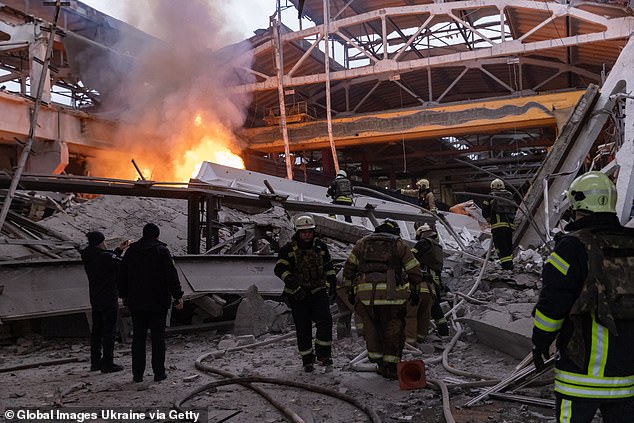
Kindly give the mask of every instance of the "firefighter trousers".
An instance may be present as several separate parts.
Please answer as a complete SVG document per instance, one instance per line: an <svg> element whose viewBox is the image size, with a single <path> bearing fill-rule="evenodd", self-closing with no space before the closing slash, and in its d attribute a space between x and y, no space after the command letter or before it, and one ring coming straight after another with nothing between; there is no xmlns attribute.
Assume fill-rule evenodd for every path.
<svg viewBox="0 0 634 423"><path fill-rule="evenodd" d="M406 317L405 336L406 342L413 345L418 341L422 341L427 335L429 331L431 314L431 309L433 302L433 298L432 294L420 292L420 302L416 305L411 305L408 301L406 307Z"/></svg>
<svg viewBox="0 0 634 423"><path fill-rule="evenodd" d="M364 335L369 361L376 363L398 363L401 357L405 339L404 332L405 325L406 305L377 305L373 306L365 305L360 301L356 301L355 310L360 316L364 323Z"/></svg>
<svg viewBox="0 0 634 423"><path fill-rule="evenodd" d="M290 300L291 310L296 330L297 346L304 365L311 364L315 362L315 356L319 359L331 359L332 335L332 316L330 312L329 298L325 288L308 295L302 301ZM316 326L315 348L313 351L312 330L312 323L314 322Z"/></svg>
<svg viewBox="0 0 634 423"><path fill-rule="evenodd" d="M508 227L501 227L499 228L495 228L491 230L492 236L492 240L497 251L501 267L506 270L513 270L513 247L512 242L513 230Z"/></svg>
<svg viewBox="0 0 634 423"><path fill-rule="evenodd" d="M590 423L592 422L597 410L601 411L603 422L608 423L624 423L631 422L634 417L634 397L619 399L597 399L583 398L567 399L555 391L556 403L555 415L557 423Z"/></svg>

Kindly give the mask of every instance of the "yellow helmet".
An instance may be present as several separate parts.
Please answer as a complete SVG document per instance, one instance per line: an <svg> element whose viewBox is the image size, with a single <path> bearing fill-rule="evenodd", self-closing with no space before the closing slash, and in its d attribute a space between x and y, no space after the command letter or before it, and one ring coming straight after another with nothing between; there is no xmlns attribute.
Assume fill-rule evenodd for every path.
<svg viewBox="0 0 634 423"><path fill-rule="evenodd" d="M416 184L420 189L429 189L430 185L429 180L425 179L421 179L417 181Z"/></svg>
<svg viewBox="0 0 634 423"><path fill-rule="evenodd" d="M571 184L569 189L566 194L571 206L572 210L586 210L592 212L605 212L616 213L617 192L614 184L606 175L601 172L595 171L590 171L576 178Z"/></svg>
<svg viewBox="0 0 634 423"><path fill-rule="evenodd" d="M504 183L501 179L497 178L493 180L490 185L491 187L491 189L505 189L505 185Z"/></svg>
<svg viewBox="0 0 634 423"><path fill-rule="evenodd" d="M316 226L313 217L308 215L304 215L297 217L295 221L295 230L297 231L301 230L314 229Z"/></svg>

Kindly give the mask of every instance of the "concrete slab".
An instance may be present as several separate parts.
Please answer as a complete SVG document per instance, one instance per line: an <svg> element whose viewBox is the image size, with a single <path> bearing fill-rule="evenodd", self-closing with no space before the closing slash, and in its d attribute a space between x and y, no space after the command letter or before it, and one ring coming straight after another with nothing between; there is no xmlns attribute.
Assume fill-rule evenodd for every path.
<svg viewBox="0 0 634 423"><path fill-rule="evenodd" d="M532 343L530 337L530 330L532 330L532 323L529 318L512 321L510 314L498 312L490 312L477 319L462 319L476 334L480 342L505 353L517 359L522 359L532 350Z"/></svg>

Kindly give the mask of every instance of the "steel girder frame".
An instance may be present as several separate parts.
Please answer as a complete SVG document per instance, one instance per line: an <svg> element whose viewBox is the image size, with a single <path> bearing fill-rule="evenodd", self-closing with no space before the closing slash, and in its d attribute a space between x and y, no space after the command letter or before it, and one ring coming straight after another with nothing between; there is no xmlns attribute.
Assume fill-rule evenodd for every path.
<svg viewBox="0 0 634 423"><path fill-rule="evenodd" d="M462 66L465 70L449 87L453 87L469 68L478 68L497 83L512 91L514 89L483 68L483 60L505 60L511 56L527 63L538 59L522 58L521 56L551 49L570 47L590 43L629 38L634 24L634 16L611 18L559 3L504 0L486 0L429 4L381 9L330 22L329 29L330 36L344 41L347 47L356 49L371 62L368 66L331 71L329 77L331 81L346 80L354 85L355 80L390 79L398 82L398 75L417 70L451 66ZM426 33L429 43L431 26L441 22L450 22L460 26L461 31L473 35L474 41L470 44L471 50L452 53L450 45L447 54L411 59L404 58L403 52L421 43L421 34ZM300 65L323 39L324 24L311 28L281 35L282 46L297 40L315 39L311 47L282 77L284 87L294 87L313 84L326 83L326 73L322 72L298 76L294 75ZM554 20L565 17L594 24L591 31L573 36L558 36L537 41L526 41ZM534 11L542 15L544 19L517 39L509 39L505 27L504 10L513 8ZM393 25L395 19L408 15L412 17L428 16L425 20L399 49L394 52L387 51L393 40L388 39L387 20ZM476 13L484 10L497 10L486 16L497 17L499 38L489 38L486 31L476 28L466 20L457 16L454 12ZM381 21L380 30L370 43L362 43L346 34L354 32L352 28L372 21ZM277 75L267 75L253 72L264 81L234 87L239 92L250 92L276 89L279 85ZM595 79L596 75L584 69L560 63L539 60L539 65L555 68L557 73L548 80L563 72L572 72ZM273 43L269 41L256 47L250 54L258 55L273 49ZM435 49L419 48L418 51L430 54ZM536 89L548 81L544 81L532 88ZM446 90L437 97L441 99L446 95Z"/></svg>

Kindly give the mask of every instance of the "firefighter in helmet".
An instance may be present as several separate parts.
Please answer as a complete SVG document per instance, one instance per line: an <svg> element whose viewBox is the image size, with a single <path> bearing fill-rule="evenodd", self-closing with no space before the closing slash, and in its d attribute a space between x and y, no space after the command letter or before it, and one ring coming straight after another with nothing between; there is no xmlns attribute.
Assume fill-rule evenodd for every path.
<svg viewBox="0 0 634 423"><path fill-rule="evenodd" d="M483 202L483 215L491 225L492 240L497 251L501 267L505 270L513 270L513 250L512 239L514 226L513 224L517 207L514 202L512 194L506 189L503 180L495 178L491 183L491 191L488 198Z"/></svg>
<svg viewBox="0 0 634 423"><path fill-rule="evenodd" d="M435 197L431 188L430 187L430 183L428 179L421 179L416 182L417 189L401 189L400 192L405 195L417 197L419 206L425 209L435 213L437 212Z"/></svg>
<svg viewBox="0 0 634 423"><path fill-rule="evenodd" d="M560 238L544 265L542 275L543 285L534 311L533 344L533 360L539 371L544 367L544 360L548 358L550 345L555 339L558 353L555 368L556 418L558 422L592 422L597 409L601 410L603 421L607 423L630 422L634 417L634 356L631 352L634 336L634 229L622 227L615 212L617 198L616 188L610 179L602 172L588 172L574 179L567 194L575 220L564 228L567 234Z"/></svg>
<svg viewBox="0 0 634 423"><path fill-rule="evenodd" d="M434 300L430 312L431 317L434 321L438 335L443 336L449 335L448 324L440 305L441 299L441 294L444 290L441 279L441 275L443 264L443 250L438 238L438 233L426 223L417 228L416 233L416 238L417 242L411 251L421 264L421 268L426 279L431 280L434 291ZM424 342L429 329L429 319L425 325L425 320L419 317L418 324L417 342Z"/></svg>
<svg viewBox="0 0 634 423"><path fill-rule="evenodd" d="M353 197L351 181L347 177L347 173L343 170L339 170L335 179L331 183L327 191L327 196L333 198L332 204L352 206L353 202L352 195ZM351 223L352 221L351 216L345 216L345 221ZM330 217L335 217L335 215L330 215Z"/></svg>
<svg viewBox="0 0 634 423"><path fill-rule="evenodd" d="M331 350L332 338L332 318L329 305L330 301L329 297L334 298L336 286L336 276L328 249L325 243L315 237L315 222L311 216L306 215L297 217L295 221L295 233L290 241L280 249L274 272L284 283L284 294L288 299L296 329L297 345L305 372L313 372L315 359L323 366L332 366ZM312 325L313 321L317 329L313 350L312 331Z"/></svg>
<svg viewBox="0 0 634 423"><path fill-rule="evenodd" d="M360 316L364 324L364 334L369 360L378 365L378 373L387 378L393 379L397 378L397 363L400 361L405 339L404 332L407 300L416 305L422 297L417 287L423 282L419 264L404 241L400 237L400 230L397 222L387 219L383 223L375 228L375 233L366 236L358 241L353 248L344 266L343 275L343 284L348 289L350 300L355 306L355 310Z"/></svg>

